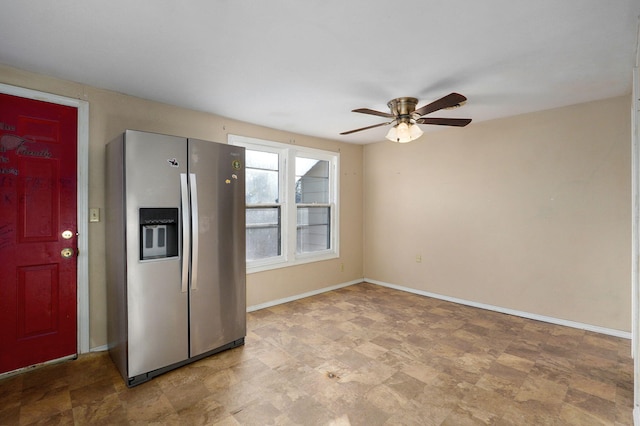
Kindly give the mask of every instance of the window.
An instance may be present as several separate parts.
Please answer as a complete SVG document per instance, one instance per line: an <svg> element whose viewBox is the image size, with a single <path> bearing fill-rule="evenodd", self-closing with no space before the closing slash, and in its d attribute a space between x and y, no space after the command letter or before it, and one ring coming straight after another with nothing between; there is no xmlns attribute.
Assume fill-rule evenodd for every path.
<svg viewBox="0 0 640 426"><path fill-rule="evenodd" d="M280 257L281 253L281 203L279 171L281 170L279 152L260 151L247 149L245 161L246 197L246 224L247 246L247 261Z"/></svg>
<svg viewBox="0 0 640 426"><path fill-rule="evenodd" d="M229 144L245 147L246 207L247 270L252 272L338 257L338 211L337 198L339 153L313 149L233 135L229 135Z"/></svg>
<svg viewBox="0 0 640 426"><path fill-rule="evenodd" d="M329 201L329 161L295 156L295 163L295 192L297 215L297 233L296 253L309 253L331 249L331 222L330 218L331 208Z"/></svg>

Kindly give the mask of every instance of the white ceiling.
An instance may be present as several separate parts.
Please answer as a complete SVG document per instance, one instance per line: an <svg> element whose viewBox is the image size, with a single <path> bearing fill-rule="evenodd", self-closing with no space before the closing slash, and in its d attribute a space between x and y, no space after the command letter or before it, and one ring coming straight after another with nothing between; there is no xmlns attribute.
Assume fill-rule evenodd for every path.
<svg viewBox="0 0 640 426"><path fill-rule="evenodd" d="M349 112L356 107L387 111L388 100L406 95L419 98L418 107L454 91L468 97L465 107L430 115L473 118L474 122L590 101L630 93L640 10L639 0L539 0L531 1L495 0L413 0L398 2L379 0L188 0L184 1L160 0L16 0L3 2L0 14L0 63L137 96L292 132L355 143L383 141L387 128L383 127L340 137L339 132L383 122L384 118ZM443 128L423 125L424 131Z"/></svg>

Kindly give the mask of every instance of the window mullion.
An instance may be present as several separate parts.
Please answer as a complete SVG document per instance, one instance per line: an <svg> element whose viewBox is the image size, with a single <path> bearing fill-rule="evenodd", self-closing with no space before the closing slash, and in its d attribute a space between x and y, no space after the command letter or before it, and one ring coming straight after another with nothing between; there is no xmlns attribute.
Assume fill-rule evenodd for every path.
<svg viewBox="0 0 640 426"><path fill-rule="evenodd" d="M288 247L288 254L290 259L295 259L297 242L296 240L297 214L297 209L295 197L295 149L286 149L286 185L285 185L287 192L287 208L288 218L286 235Z"/></svg>
<svg viewBox="0 0 640 426"><path fill-rule="evenodd" d="M289 162L287 156L288 149L284 149L280 151L280 183L279 181L280 188L279 192L280 196L282 220L281 233L282 254L286 262L291 259L290 249L291 245L288 237L289 231L288 229L291 218L290 209L287 178L288 174L288 166Z"/></svg>

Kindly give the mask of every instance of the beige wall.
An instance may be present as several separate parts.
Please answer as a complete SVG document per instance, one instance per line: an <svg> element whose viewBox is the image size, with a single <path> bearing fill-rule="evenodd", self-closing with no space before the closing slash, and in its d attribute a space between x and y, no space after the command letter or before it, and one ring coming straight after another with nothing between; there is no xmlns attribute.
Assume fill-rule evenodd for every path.
<svg viewBox="0 0 640 426"><path fill-rule="evenodd" d="M486 122L426 134L418 141L407 144L379 143L365 146L365 277L387 283L475 302L623 331L631 331L630 287L631 207L630 98L620 97L606 100Z"/></svg>
<svg viewBox="0 0 640 426"><path fill-rule="evenodd" d="M184 109L31 73L0 65L0 82L54 94L88 101L90 113L89 134L89 206L104 209L104 160L105 144L127 129L133 129L222 142L227 142L227 134L234 134L340 152L340 189L341 199L340 220L341 226L339 259L313 263L249 275L247 279L247 304L251 306L360 279L363 275L362 247L363 235L362 219L363 211L362 146L347 144L274 130L228 119L214 115ZM90 347L98 347L106 344L106 298L104 236L104 217L102 222L89 224Z"/></svg>
<svg viewBox="0 0 640 426"><path fill-rule="evenodd" d="M462 129L449 129L427 134L418 141L402 145L384 142L363 147L283 132L39 75L0 65L0 82L89 101L90 109L89 206L104 209L104 144L128 128L225 142L229 133L341 152L340 258L248 275L247 304L256 305L367 277L379 281L466 300L619 330L630 331L630 257L631 233L629 97L618 98L471 125ZM104 222L89 224L90 312L90 347L106 345Z"/></svg>

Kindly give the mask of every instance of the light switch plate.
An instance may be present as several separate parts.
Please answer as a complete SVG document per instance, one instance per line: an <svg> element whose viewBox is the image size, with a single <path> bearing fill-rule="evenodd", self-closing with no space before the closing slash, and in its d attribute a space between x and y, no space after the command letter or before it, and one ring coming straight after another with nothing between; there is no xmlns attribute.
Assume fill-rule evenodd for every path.
<svg viewBox="0 0 640 426"><path fill-rule="evenodd" d="M100 209L98 208L90 208L89 215L89 222L99 222L100 220Z"/></svg>

